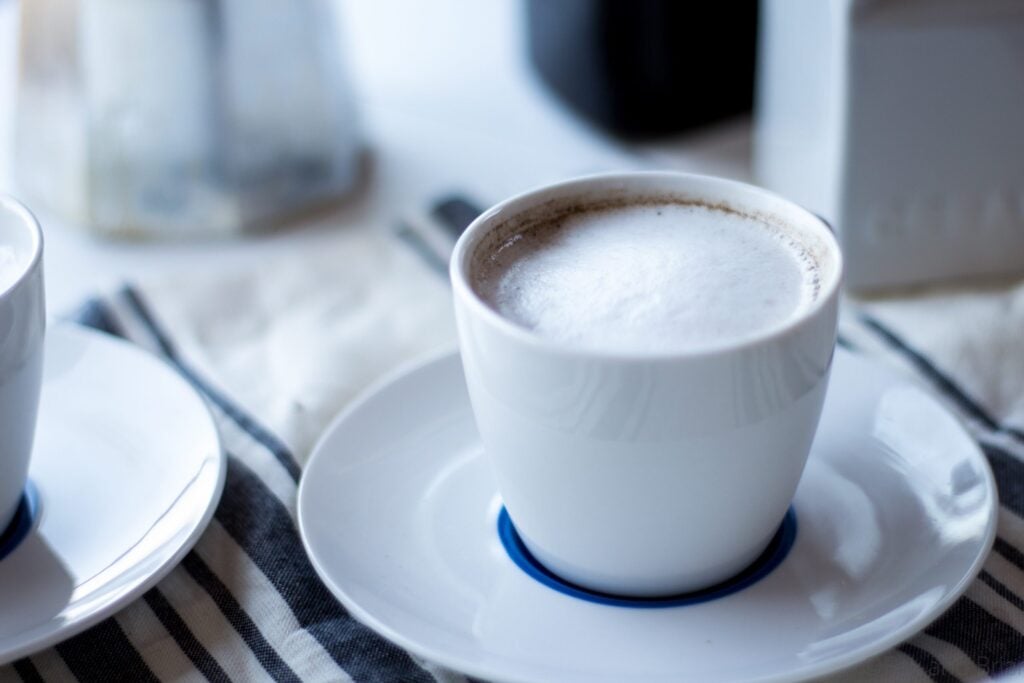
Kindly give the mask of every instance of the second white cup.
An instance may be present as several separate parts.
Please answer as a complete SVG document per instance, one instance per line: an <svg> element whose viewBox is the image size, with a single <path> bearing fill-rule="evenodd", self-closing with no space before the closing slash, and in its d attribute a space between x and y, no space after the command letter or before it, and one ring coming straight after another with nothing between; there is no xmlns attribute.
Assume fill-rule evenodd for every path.
<svg viewBox="0 0 1024 683"><path fill-rule="evenodd" d="M13 199L0 195L0 533L6 528L16 513L26 481L33 442L42 378L45 317L42 255L43 248L42 235L38 223L28 210Z"/></svg>

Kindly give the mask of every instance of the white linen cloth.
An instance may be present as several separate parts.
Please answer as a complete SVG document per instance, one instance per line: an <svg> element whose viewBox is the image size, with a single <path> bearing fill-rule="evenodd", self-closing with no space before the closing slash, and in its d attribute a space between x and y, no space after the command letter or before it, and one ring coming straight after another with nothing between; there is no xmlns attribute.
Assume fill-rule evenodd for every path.
<svg viewBox="0 0 1024 683"><path fill-rule="evenodd" d="M381 376L410 360L457 345L447 280L388 232L353 231L331 241L329 250L310 253L300 261L292 255L266 262L259 272L197 273L186 278L172 277L140 284L140 289L173 333L184 353L291 447L301 465L329 421L352 399Z"/></svg>

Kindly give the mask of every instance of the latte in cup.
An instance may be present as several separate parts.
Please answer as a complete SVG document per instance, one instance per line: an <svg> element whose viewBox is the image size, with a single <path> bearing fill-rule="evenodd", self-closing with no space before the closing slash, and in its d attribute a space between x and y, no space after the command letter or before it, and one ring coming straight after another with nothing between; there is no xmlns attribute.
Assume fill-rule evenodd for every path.
<svg viewBox="0 0 1024 683"><path fill-rule="evenodd" d="M512 197L481 215L461 236L452 255L451 273L462 360L473 414L503 504L520 539L534 559L567 582L595 591L623 596L658 597L708 588L743 571L768 547L788 509L807 460L825 396L835 341L842 258L829 226L802 208L760 188L712 177L659 172L610 174L574 179Z"/></svg>
<svg viewBox="0 0 1024 683"><path fill-rule="evenodd" d="M819 297L821 272L813 252L793 230L770 219L719 205L657 197L638 201L579 206L547 207L514 223L478 251L471 275L472 286L480 297L504 317L540 335L579 348L631 351L683 351L743 340L770 330L797 317Z"/></svg>

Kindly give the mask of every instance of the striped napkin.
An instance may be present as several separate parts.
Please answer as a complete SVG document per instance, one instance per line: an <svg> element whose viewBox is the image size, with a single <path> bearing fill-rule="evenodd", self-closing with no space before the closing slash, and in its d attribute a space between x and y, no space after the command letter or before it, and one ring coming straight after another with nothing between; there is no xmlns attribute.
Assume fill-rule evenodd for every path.
<svg viewBox="0 0 1024 683"><path fill-rule="evenodd" d="M155 352L186 377L212 407L229 460L225 494L208 529L178 568L129 607L82 634L0 669L0 681L225 680L398 681L466 681L464 677L416 659L355 621L318 580L303 551L296 527L296 487L306 455L331 416L378 375L411 357L455 343L446 284L410 250L387 235L367 233L352 238L336 253L313 254L303 264L270 263L258 273L204 274L129 287L86 303L74 316L79 322L127 339ZM1024 284L996 288L926 294L847 305L841 325L842 344L892 366L930 387L964 420L987 454L999 483L1002 508L995 550L965 596L925 631L891 651L833 678L844 681L977 681L1005 671L1024 661L1024 364L1020 334L1024 326Z"/></svg>

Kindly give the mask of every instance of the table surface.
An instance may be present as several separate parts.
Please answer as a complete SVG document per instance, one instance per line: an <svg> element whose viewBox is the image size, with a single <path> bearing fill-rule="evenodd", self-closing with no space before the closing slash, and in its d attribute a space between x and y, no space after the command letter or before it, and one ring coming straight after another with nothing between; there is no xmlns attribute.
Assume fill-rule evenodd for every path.
<svg viewBox="0 0 1024 683"><path fill-rule="evenodd" d="M266 253L310 253L336 238L341 231L384 228L445 192L460 191L486 204L533 186L584 173L637 167L681 169L745 179L749 175L750 119L734 121L677 138L641 145L626 145L584 124L561 105L532 73L525 56L520 3L510 0L481 3L447 0L424 3L379 0L340 3L339 21L345 55L355 87L364 138L372 154L372 175L367 192L336 207L264 235L210 242L118 242L97 238L35 206L46 235L46 278L49 311L53 316L68 310L85 297L111 288L126 280L156 275L169 276L205 267L257 266ZM17 55L17 0L0 0L0 191L18 196L10 161Z"/></svg>

